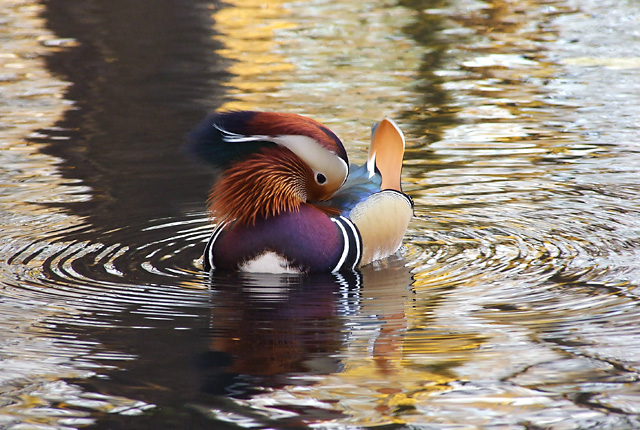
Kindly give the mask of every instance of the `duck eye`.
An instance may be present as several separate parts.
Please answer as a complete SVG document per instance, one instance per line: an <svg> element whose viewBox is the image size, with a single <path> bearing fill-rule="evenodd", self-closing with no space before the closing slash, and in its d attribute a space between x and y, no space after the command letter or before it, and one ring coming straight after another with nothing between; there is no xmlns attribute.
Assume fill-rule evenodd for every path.
<svg viewBox="0 0 640 430"><path fill-rule="evenodd" d="M327 179L325 175L321 173L317 173L316 178L317 183L321 185L325 183L327 180Z"/></svg>

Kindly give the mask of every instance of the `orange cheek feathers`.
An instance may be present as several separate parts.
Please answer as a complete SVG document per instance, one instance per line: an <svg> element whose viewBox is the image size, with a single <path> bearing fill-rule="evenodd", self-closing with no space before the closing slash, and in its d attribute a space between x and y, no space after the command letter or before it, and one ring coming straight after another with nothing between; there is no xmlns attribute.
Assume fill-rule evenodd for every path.
<svg viewBox="0 0 640 430"><path fill-rule="evenodd" d="M315 179L313 172L309 172L306 176L306 186L308 193L308 201L312 202L317 201L323 201L327 200L332 197L339 187L332 186L328 184L323 186L318 184Z"/></svg>

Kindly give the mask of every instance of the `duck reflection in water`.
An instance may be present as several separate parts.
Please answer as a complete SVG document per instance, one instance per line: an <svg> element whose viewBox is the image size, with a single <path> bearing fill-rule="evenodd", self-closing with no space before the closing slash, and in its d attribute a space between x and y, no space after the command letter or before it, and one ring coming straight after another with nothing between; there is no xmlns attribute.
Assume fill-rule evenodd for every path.
<svg viewBox="0 0 640 430"><path fill-rule="evenodd" d="M222 274L215 271L211 278L214 305L211 321L211 350L205 358L206 378L205 391L211 394L238 397L250 396L267 388L276 388L291 384L299 385L312 384L315 376L342 372L351 349L364 345L379 374L391 373L402 354L402 340L407 327L404 306L407 295L411 293L412 276L401 257L385 262L385 268L368 266L359 271L336 274L282 275Z"/></svg>

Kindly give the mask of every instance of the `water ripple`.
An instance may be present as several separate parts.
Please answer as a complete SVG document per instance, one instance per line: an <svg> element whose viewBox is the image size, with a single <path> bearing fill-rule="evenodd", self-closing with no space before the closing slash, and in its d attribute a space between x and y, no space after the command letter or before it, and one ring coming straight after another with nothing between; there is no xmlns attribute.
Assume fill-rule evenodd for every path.
<svg viewBox="0 0 640 430"><path fill-rule="evenodd" d="M411 426L422 428L637 428L640 351L640 208L638 204L637 75L633 40L637 13L621 2L578 2L594 12L582 14L563 1L457 2L440 9L425 9L421 2L286 2L231 2L216 7L162 4L146 23L151 31L140 46L117 38L127 26L123 8L105 3L98 8L46 7L52 21L57 17L79 42L43 32L39 6L15 0L7 19L0 59L8 119L0 146L6 187L0 196L3 236L0 240L0 346L2 350L0 426L20 422L75 428L100 420L103 427L142 428L202 426L202 419L264 428ZM344 275L276 277L201 272L198 260L212 228L196 195L182 196L184 190L203 186L203 177L182 177L183 164L173 165L176 141L194 108L209 96L230 108L302 111L326 122L340 134L356 162L363 160L369 123L386 114L398 119L407 136L405 189L416 201L416 216L399 257ZM79 100L64 100L67 85L44 73L43 57L58 61L61 75L81 58L71 95ZM158 16L186 29L206 22L210 31L174 38ZM40 145L65 141L61 158L42 155ZM227 89L213 95L199 72L213 70L208 77ZM76 20L93 24L85 28L69 28ZM183 7L194 15L173 18ZM126 109L133 95L141 103ZM54 125L74 103L76 108Z"/></svg>
<svg viewBox="0 0 640 430"><path fill-rule="evenodd" d="M132 305L146 307L149 314L179 314L181 308L206 305L207 301L206 286L202 285L203 275L197 263L211 228L207 217L201 214L186 216L183 220L163 219L149 221L146 227L132 226L107 233L104 238L125 238L132 244L114 243L109 244L88 240L64 240L65 232L61 229L52 234L53 239L46 238L29 244L10 256L7 261L9 270L14 270L15 282L11 282L9 277L4 281L11 286L11 296L28 300L62 300L77 310L92 312L105 311L116 312ZM87 233L75 226L68 233L72 236ZM152 241L143 243L151 237Z"/></svg>

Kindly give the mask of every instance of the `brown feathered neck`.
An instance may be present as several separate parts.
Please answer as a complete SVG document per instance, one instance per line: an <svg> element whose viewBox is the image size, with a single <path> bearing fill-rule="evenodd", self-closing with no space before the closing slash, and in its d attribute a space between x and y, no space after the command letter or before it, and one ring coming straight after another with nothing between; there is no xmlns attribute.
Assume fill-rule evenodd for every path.
<svg viewBox="0 0 640 430"><path fill-rule="evenodd" d="M246 224L255 224L257 219L271 217L283 212L298 211L301 204L307 203L308 195L307 187L314 179L313 171L299 158L286 148L275 147L264 149L235 164L225 171L222 176L213 186L209 197L208 206L212 215L220 220L228 221L235 220L239 223ZM334 208L321 208L327 213L335 213Z"/></svg>

